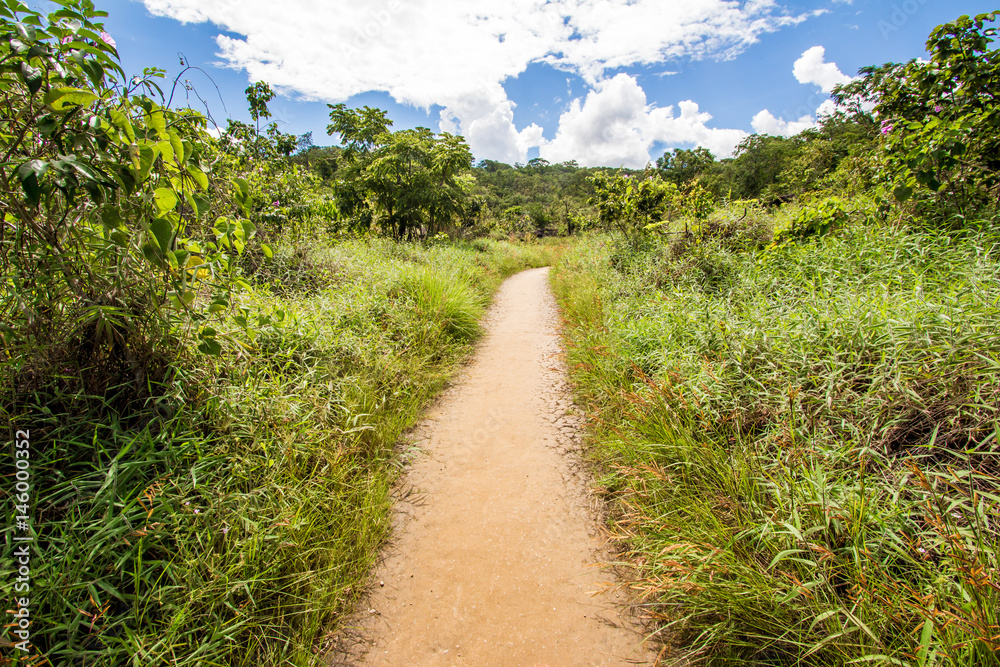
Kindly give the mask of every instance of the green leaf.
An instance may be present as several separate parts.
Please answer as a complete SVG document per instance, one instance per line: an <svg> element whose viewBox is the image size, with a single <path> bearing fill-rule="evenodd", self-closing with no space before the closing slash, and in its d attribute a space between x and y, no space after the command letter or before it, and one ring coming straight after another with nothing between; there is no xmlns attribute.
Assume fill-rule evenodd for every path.
<svg viewBox="0 0 1000 667"><path fill-rule="evenodd" d="M100 174L94 170L91 166L79 161L73 155L68 157L58 159L61 163L75 170L87 180L103 184L104 180Z"/></svg>
<svg viewBox="0 0 1000 667"><path fill-rule="evenodd" d="M268 244L262 243L261 247L266 258L271 260L273 257L273 251Z"/></svg>
<svg viewBox="0 0 1000 667"><path fill-rule="evenodd" d="M175 209L178 202L178 198L170 188L157 188L154 192L154 203L159 217L164 215Z"/></svg>
<svg viewBox="0 0 1000 667"><path fill-rule="evenodd" d="M159 152L153 147L149 145L143 144L135 147L135 158L133 163L135 167L137 183L142 183L148 178Z"/></svg>
<svg viewBox="0 0 1000 667"><path fill-rule="evenodd" d="M162 156L165 163L172 163L174 156L173 148L169 141L162 140L155 143L156 148Z"/></svg>
<svg viewBox="0 0 1000 667"><path fill-rule="evenodd" d="M204 327L198 334L200 341L198 348L202 353L214 356L219 356L222 351L221 345L215 338L217 333L215 329L211 327Z"/></svg>
<svg viewBox="0 0 1000 667"><path fill-rule="evenodd" d="M196 214L198 217L202 217L208 214L211 208L211 200L196 194L194 194L191 198L194 202L194 206L196 210Z"/></svg>
<svg viewBox="0 0 1000 667"><path fill-rule="evenodd" d="M237 177L239 178L234 179L234 183L237 187L240 193L240 199L246 199L249 195L249 185L246 179L241 177Z"/></svg>
<svg viewBox="0 0 1000 667"><path fill-rule="evenodd" d="M131 143L135 143L135 133L131 122L123 113L112 108L109 113L112 123L124 133Z"/></svg>
<svg viewBox="0 0 1000 667"><path fill-rule="evenodd" d="M49 137L57 131L61 125L58 116L51 114L46 114L37 119L36 126L40 134L46 137Z"/></svg>
<svg viewBox="0 0 1000 667"><path fill-rule="evenodd" d="M178 134L171 130L168 133L168 138L173 150L173 156L178 165L184 165L186 161L184 146Z"/></svg>
<svg viewBox="0 0 1000 667"><path fill-rule="evenodd" d="M186 166L186 173L196 182L200 189L204 191L208 189L209 183L207 175L199 168L190 164Z"/></svg>
<svg viewBox="0 0 1000 667"><path fill-rule="evenodd" d="M25 41L35 41L37 38L37 34L36 29L32 26L21 23L16 23L15 28L18 35Z"/></svg>
<svg viewBox="0 0 1000 667"><path fill-rule="evenodd" d="M170 221L163 218L157 218L150 222L150 229L157 243L160 250L166 252L170 247L174 232L173 226Z"/></svg>
<svg viewBox="0 0 1000 667"><path fill-rule="evenodd" d="M241 220L240 224L242 228L241 232L241 236L244 240L248 240L253 237L256 231L256 227L253 223L248 220Z"/></svg>
<svg viewBox="0 0 1000 667"><path fill-rule="evenodd" d="M48 169L49 163L41 160L35 159L22 164L18 169L18 176L20 180L24 191L30 203L35 204L39 202L41 192L40 179Z"/></svg>
<svg viewBox="0 0 1000 667"><path fill-rule="evenodd" d="M195 292L188 290L181 291L172 291L167 294L168 299L172 307L182 310L193 302L196 296Z"/></svg>
<svg viewBox="0 0 1000 667"><path fill-rule="evenodd" d="M912 195L912 188L905 186L900 186L894 189L893 194L897 201L903 202L908 200Z"/></svg>
<svg viewBox="0 0 1000 667"><path fill-rule="evenodd" d="M82 68L90 80L96 88L100 88L103 84L105 75L104 69L95 59L87 59L81 64Z"/></svg>
<svg viewBox="0 0 1000 667"><path fill-rule="evenodd" d="M110 206L103 209L100 214L101 219L104 226L110 229L116 229L123 225L123 220L118 209Z"/></svg>
<svg viewBox="0 0 1000 667"><path fill-rule="evenodd" d="M125 166L120 166L113 172L113 175L120 186L129 194L134 193L136 182L135 177L130 169Z"/></svg>
<svg viewBox="0 0 1000 667"><path fill-rule="evenodd" d="M229 308L229 301L223 298L218 298L210 305L209 310L210 313L216 313L223 312Z"/></svg>
<svg viewBox="0 0 1000 667"><path fill-rule="evenodd" d="M74 106L86 106L98 99L98 95L86 89L68 87L52 88L44 95L43 102L56 111L63 111Z"/></svg>
<svg viewBox="0 0 1000 667"><path fill-rule="evenodd" d="M152 243L145 243L142 247L142 253L146 260L155 266L162 267L166 266L162 256L162 252Z"/></svg>
<svg viewBox="0 0 1000 667"><path fill-rule="evenodd" d="M929 617L924 623L921 634L920 643L916 656L918 667L924 667L927 665L930 652L930 646L934 632L934 626L932 621Z"/></svg>
<svg viewBox="0 0 1000 667"><path fill-rule="evenodd" d="M33 67L26 61L22 61L20 65L21 74L31 94L36 93L41 87L43 82L42 69Z"/></svg>
<svg viewBox="0 0 1000 667"><path fill-rule="evenodd" d="M162 110L157 109L149 112L145 117L147 126L155 130L158 136L164 137L166 133L166 122L164 114Z"/></svg>

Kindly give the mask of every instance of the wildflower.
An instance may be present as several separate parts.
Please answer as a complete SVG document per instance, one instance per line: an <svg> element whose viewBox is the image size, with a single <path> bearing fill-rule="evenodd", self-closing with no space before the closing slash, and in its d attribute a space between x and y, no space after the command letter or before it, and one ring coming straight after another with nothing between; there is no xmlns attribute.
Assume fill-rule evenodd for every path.
<svg viewBox="0 0 1000 667"><path fill-rule="evenodd" d="M942 111L943 107L939 105L935 105L934 109L935 113L939 113Z"/></svg>
<svg viewBox="0 0 1000 667"><path fill-rule="evenodd" d="M100 38L108 45L113 48L116 48L116 42L107 32L103 31L100 34Z"/></svg>
<svg viewBox="0 0 1000 667"><path fill-rule="evenodd" d="M194 513L196 514L200 513L200 510L196 508L195 510L194 508Z"/></svg>
<svg viewBox="0 0 1000 667"><path fill-rule="evenodd" d="M925 554L927 553L925 549L921 547L919 547L918 546L917 551L923 554Z"/></svg>
<svg viewBox="0 0 1000 667"><path fill-rule="evenodd" d="M272 205L276 207L279 206L279 200L278 202L277 200L273 202Z"/></svg>
<svg viewBox="0 0 1000 667"><path fill-rule="evenodd" d="M889 120L883 120L881 128L881 134L887 135L891 132L894 127Z"/></svg>
<svg viewBox="0 0 1000 667"><path fill-rule="evenodd" d="M66 44L72 41L73 41L73 36L69 35L66 35L60 39L60 43L62 44Z"/></svg>
<svg viewBox="0 0 1000 667"><path fill-rule="evenodd" d="M227 534L228 532L228 526L224 526L221 531L223 535Z"/></svg>
<svg viewBox="0 0 1000 667"><path fill-rule="evenodd" d="M186 506L190 505L190 501L187 501L183 504Z"/></svg>

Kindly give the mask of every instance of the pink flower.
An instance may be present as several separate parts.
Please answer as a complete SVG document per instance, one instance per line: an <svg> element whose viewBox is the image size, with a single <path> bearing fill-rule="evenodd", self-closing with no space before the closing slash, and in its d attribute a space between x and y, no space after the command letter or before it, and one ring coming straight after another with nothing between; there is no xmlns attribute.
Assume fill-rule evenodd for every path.
<svg viewBox="0 0 1000 667"><path fill-rule="evenodd" d="M888 135L892 130L894 126L887 121L884 121L881 128L881 134Z"/></svg>
<svg viewBox="0 0 1000 667"><path fill-rule="evenodd" d="M69 35L66 35L60 39L60 43L62 44L66 44L72 41L73 41L73 36Z"/></svg>
<svg viewBox="0 0 1000 667"><path fill-rule="evenodd" d="M114 39L105 31L101 31L100 38L108 45L113 48L116 48L116 43Z"/></svg>
<svg viewBox="0 0 1000 667"><path fill-rule="evenodd" d="M934 109L935 113L939 113L942 111L942 107L939 105L935 105Z"/></svg>
<svg viewBox="0 0 1000 667"><path fill-rule="evenodd" d="M200 510L196 508L196 509L193 510L195 514L201 513L200 512Z"/></svg>
<svg viewBox="0 0 1000 667"><path fill-rule="evenodd" d="M228 530L228 526L224 526L221 531L223 535L227 534Z"/></svg>
<svg viewBox="0 0 1000 667"><path fill-rule="evenodd" d="M279 206L279 201L275 201L271 204L274 206Z"/></svg>

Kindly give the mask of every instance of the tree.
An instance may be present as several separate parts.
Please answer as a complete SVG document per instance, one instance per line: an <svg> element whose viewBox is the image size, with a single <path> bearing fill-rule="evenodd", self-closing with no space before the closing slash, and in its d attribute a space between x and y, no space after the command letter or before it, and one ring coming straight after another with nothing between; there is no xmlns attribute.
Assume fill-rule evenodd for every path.
<svg viewBox="0 0 1000 667"><path fill-rule="evenodd" d="M612 176L604 172L599 172L590 178L596 192L589 202L597 207L600 221L607 225L613 225L628 236L645 232L662 219L664 215L670 213L676 204L678 189L675 184L662 181L657 173L644 172L641 176L633 176L620 171Z"/></svg>
<svg viewBox="0 0 1000 667"><path fill-rule="evenodd" d="M656 161L656 166L664 180L675 183L680 186L701 174L715 163L715 156L707 149L703 147L698 147L694 149L684 149L674 148L673 153L667 152Z"/></svg>
<svg viewBox="0 0 1000 667"><path fill-rule="evenodd" d="M835 99L851 104L871 103L881 123L883 176L898 201L916 200L919 207L936 217L963 219L979 211L996 211L1000 202L1000 51L990 48L997 30L985 24L996 20L996 11L971 18L967 15L937 27L930 33L926 46L930 56L928 61L913 60L905 64L890 63L861 69L862 79L834 89Z"/></svg>
<svg viewBox="0 0 1000 667"><path fill-rule="evenodd" d="M342 160L344 164L339 189L345 210L363 225L375 222L387 232L399 238L410 237L427 232L433 234L453 219L462 217L470 198L470 183L460 177L471 169L472 155L463 138L446 133L436 136L426 127L389 133L391 122L384 111L367 107L352 110L339 103L331 106L331 122L327 132L340 134L343 145Z"/></svg>
<svg viewBox="0 0 1000 667"><path fill-rule="evenodd" d="M255 122L254 126L230 118L227 122L227 127L219 139L226 152L253 161L269 160L278 155L288 158L294 152L299 141L297 136L280 132L276 122L268 123L263 136L260 131L260 119L272 118L267 103L276 96L267 82L259 81L246 88L245 92L250 114Z"/></svg>
<svg viewBox="0 0 1000 667"><path fill-rule="evenodd" d="M0 298L10 336L3 343L57 358L67 346L78 346L82 367L92 364L91 383L130 384L137 394L147 390L140 358L172 335L167 333L175 321L204 322L208 314L227 311L236 286L237 259L256 230L247 216L245 179L223 180L218 176L217 153L204 116L191 110L175 110L156 102L158 69L130 81L121 68L114 42L94 19L103 15L89 1L63 0L47 18L14 2L0 14L0 86L4 91L0 121L0 148L4 152L3 178L4 224L0 239L8 286ZM220 349L214 328L199 325L200 350L216 355ZM26 14L19 21L13 12Z"/></svg>
<svg viewBox="0 0 1000 667"><path fill-rule="evenodd" d="M349 109L343 102L335 105L329 105L331 122L327 128L328 135L339 134L343 145L344 157L349 160L366 155L375 147L382 144L389 135L389 128L394 123L387 117L387 112L380 109L365 106L360 109Z"/></svg>
<svg viewBox="0 0 1000 667"><path fill-rule="evenodd" d="M261 118L269 118L273 115L268 110L267 103L275 97L275 93L266 82L259 81L250 85L245 91L246 98L248 102L250 114L255 123L257 135L260 131L259 122Z"/></svg>
<svg viewBox="0 0 1000 667"><path fill-rule="evenodd" d="M766 188L764 198L778 199L802 195L807 192L822 189L837 189L858 185L865 190L871 187L871 173L869 156L875 147L878 134L878 125L870 113L862 109L854 111L838 111L823 118L818 127L806 129L797 136L801 142L797 150L786 163L776 182Z"/></svg>
<svg viewBox="0 0 1000 667"><path fill-rule="evenodd" d="M797 153L802 143L802 139L798 137L788 138L763 134L755 134L747 137L737 145L734 158L727 166L731 178L730 183L733 198L744 199L753 199L760 198L768 187L777 182L779 177Z"/></svg>

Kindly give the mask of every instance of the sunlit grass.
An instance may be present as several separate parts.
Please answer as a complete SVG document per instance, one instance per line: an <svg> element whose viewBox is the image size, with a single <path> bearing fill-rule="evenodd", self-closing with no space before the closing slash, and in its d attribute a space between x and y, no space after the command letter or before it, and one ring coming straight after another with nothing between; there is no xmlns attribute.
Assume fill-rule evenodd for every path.
<svg viewBox="0 0 1000 667"><path fill-rule="evenodd" d="M394 444L466 355L479 332L478 320L502 278L518 270L547 263L542 247L494 242L427 247L375 239L334 243L316 239L287 241L258 275L254 290L236 304L273 320L249 340L230 319L216 324L224 346L218 358L179 351L163 383L150 387L150 399L124 412L113 396L84 396L81 382L52 380L41 393L4 402L8 420L32 431L38 549L32 561L32 640L55 665L314 665L328 633L357 600L389 525L389 489L399 469ZM10 529L2 567L11 568Z"/></svg>
<svg viewBox="0 0 1000 667"><path fill-rule="evenodd" d="M998 570L1000 483L996 440L1000 394L1000 298L998 238L986 232L954 237L858 225L821 240L769 250L741 249L711 239L677 254L656 243L621 254L622 241L596 238L566 256L554 271L554 283L570 321L571 362L580 397L597 417L594 428L605 484L619 511L616 525L647 577L633 584L649 598L663 634L679 642L691 657L712 664L997 664L1000 645ZM601 304L598 315L580 315L580 303Z"/></svg>

